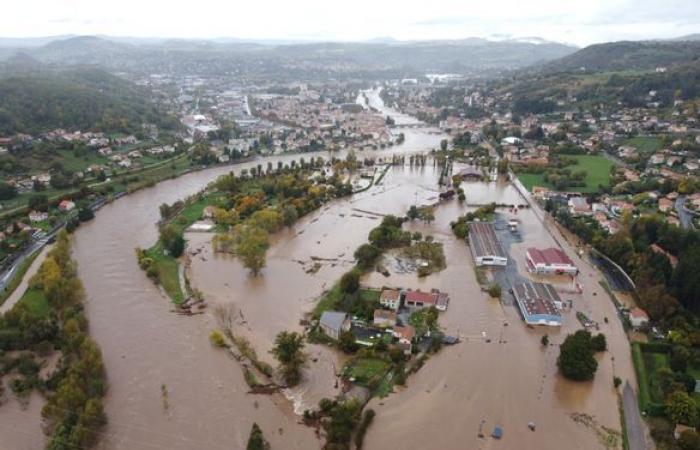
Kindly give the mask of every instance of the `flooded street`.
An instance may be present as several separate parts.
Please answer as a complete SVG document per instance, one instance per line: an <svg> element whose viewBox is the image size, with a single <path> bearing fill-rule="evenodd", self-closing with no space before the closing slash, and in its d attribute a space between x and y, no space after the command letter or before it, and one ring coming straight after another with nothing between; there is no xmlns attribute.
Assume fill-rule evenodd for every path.
<svg viewBox="0 0 700 450"><path fill-rule="evenodd" d="M93 336L102 349L110 387L105 401L108 421L99 449L244 449L252 423L257 421L274 449L313 449L321 446L312 429L299 424L298 412L316 405L319 399L337 394L334 375L344 362L334 351L317 345L307 347L311 357L303 383L288 394L294 406L281 396L250 395L238 363L210 345L207 334L218 325L211 313L189 318L171 313L171 304L138 266L133 248L151 246L157 239L158 206L196 193L221 174L279 160L288 162L305 155L289 155L189 174L130 195L107 206L75 233L74 251L88 299L86 307ZM566 334L580 328L573 311L565 312L563 329L526 328L515 307L488 298L477 283L468 247L453 236L448 223L471 208L452 200L437 208L433 224L411 223L406 227L432 235L444 245L448 268L421 281L412 274L392 275L369 274L362 282L373 286L392 285L439 289L450 294L450 307L439 319L448 334L459 335L463 342L434 356L399 393L370 402L378 414L365 439L367 449L488 448L551 449L569 448L582 449L602 448L601 426L620 430L617 399L612 387L613 374L634 382L627 341L610 299L598 283L600 275L577 256L561 237L557 237L580 268L584 292L574 298L575 306L599 322L607 338L610 351L599 355L599 369L594 382L573 384L557 376L558 345ZM300 330L299 318L313 307L315 299L353 265L353 253L385 214L403 215L409 206L437 203L437 170L430 159L426 167L392 167L380 184L350 198L333 201L275 236L262 275L252 278L236 259L212 253L209 233L188 234L188 252L194 251L189 274L193 287L201 290L210 304L234 304L241 314L236 333L247 337L262 359L272 363L268 350L279 330ZM552 246L556 242L530 209L519 213L524 241L509 248L522 273L524 248ZM509 183L463 183L468 204L519 202L518 194ZM357 154L386 158L394 153L424 152L439 145L444 136L428 129L406 129L406 142L389 150ZM0 408L5 448L41 448L24 435L26 428L6 429L5 423L17 424L16 415L7 423ZM504 426L503 440L478 439L480 428L488 437L494 425ZM571 419L571 413L586 413L594 419L582 424ZM542 349L540 335L550 333L552 345ZM536 433L526 428L529 420L537 423ZM321 265L313 274L307 270L314 262Z"/></svg>

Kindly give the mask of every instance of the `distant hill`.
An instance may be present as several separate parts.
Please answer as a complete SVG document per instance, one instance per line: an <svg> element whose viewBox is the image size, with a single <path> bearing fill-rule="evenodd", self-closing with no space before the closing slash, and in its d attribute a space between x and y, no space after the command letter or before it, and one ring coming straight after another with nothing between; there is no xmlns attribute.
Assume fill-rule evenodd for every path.
<svg viewBox="0 0 700 450"><path fill-rule="evenodd" d="M642 71L576 72L521 72L513 77L494 82L494 88L502 93L510 92L513 100L513 111L519 114L536 113L544 113L556 110L572 110L578 107L591 108L607 105L614 109L622 105L630 107L644 107L652 101L662 108L672 106L675 100L694 101L700 98L700 59L691 63L672 66L662 73L651 70Z"/></svg>
<svg viewBox="0 0 700 450"><path fill-rule="evenodd" d="M76 64L80 65L89 64L103 64L107 61L112 60L118 60L122 58L128 58L137 48L130 44L116 42L93 36L80 36L66 39L56 40L36 49L27 49L27 52L35 58L46 63Z"/></svg>
<svg viewBox="0 0 700 450"><path fill-rule="evenodd" d="M57 128L87 131L97 129L108 132L133 132L139 129L143 122L173 125L169 118L160 113L149 99L148 93L132 83L97 69L56 70L8 71L0 80L0 135L22 132L33 134Z"/></svg>
<svg viewBox="0 0 700 450"><path fill-rule="evenodd" d="M395 41L386 39L370 42L295 43L283 45L265 44L233 39L199 40L170 39L159 41L150 40L137 44L138 40L119 38L119 42L94 36L81 36L51 42L42 47L24 49L28 54L44 63L79 65L97 65L114 70L136 71L152 73L167 69L203 73L238 73L258 75L266 77L289 77L376 76L417 76L431 72L455 72L469 74L515 69L565 56L577 51L575 47L539 40L531 42L509 40L497 42L479 38L429 41Z"/></svg>
<svg viewBox="0 0 700 450"><path fill-rule="evenodd" d="M679 37L670 40L675 41L700 41L700 33L694 33L696 34L692 34Z"/></svg>
<svg viewBox="0 0 700 450"><path fill-rule="evenodd" d="M546 63L543 68L546 72L582 71L608 71L631 70L646 70L661 66L670 66L684 64L700 59L700 41L622 41L588 46L572 54Z"/></svg>

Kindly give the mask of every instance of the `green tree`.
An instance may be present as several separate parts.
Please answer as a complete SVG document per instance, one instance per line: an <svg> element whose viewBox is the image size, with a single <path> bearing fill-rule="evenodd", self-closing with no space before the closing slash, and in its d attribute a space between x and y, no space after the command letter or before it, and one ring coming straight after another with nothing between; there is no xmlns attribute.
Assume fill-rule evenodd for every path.
<svg viewBox="0 0 700 450"><path fill-rule="evenodd" d="M34 194L29 198L28 203L28 208L31 210L44 211L48 211L49 205L48 196L45 194Z"/></svg>
<svg viewBox="0 0 700 450"><path fill-rule="evenodd" d="M306 364L307 356L303 351L305 345L303 336L295 332L282 331L275 337L275 344L270 352L276 358L280 365L280 371L286 383L290 386L298 384L301 379L301 368Z"/></svg>
<svg viewBox="0 0 700 450"><path fill-rule="evenodd" d="M598 352L603 352L607 350L607 344L606 339L604 334L600 333L595 336L591 338L591 343L593 351Z"/></svg>
<svg viewBox="0 0 700 450"><path fill-rule="evenodd" d="M5 182L0 182L0 200L8 200L13 198L17 195L17 191L15 187Z"/></svg>
<svg viewBox="0 0 700 450"><path fill-rule="evenodd" d="M234 253L239 257L246 268L250 269L254 276L257 276L266 263L266 252L269 246L268 234L264 229L243 225L239 225L234 232L236 239L236 244L234 248Z"/></svg>
<svg viewBox="0 0 700 450"><path fill-rule="evenodd" d="M578 381L592 380L597 369L597 361L595 360L591 342L591 336L589 332L584 330L580 330L575 333L568 335L560 347L560 354L557 361L558 368L566 378Z"/></svg>
<svg viewBox="0 0 700 450"><path fill-rule="evenodd" d="M546 334L542 336L541 341L542 346L546 347L547 346L549 345L549 336Z"/></svg>
<svg viewBox="0 0 700 450"><path fill-rule="evenodd" d="M346 353L353 353L358 350L358 345L356 342L354 334L350 331L342 331L339 337L338 345L341 350Z"/></svg>
<svg viewBox="0 0 700 450"><path fill-rule="evenodd" d="M266 441L260 428L257 423L253 423L247 445L246 450L269 450L271 445Z"/></svg>
<svg viewBox="0 0 700 450"><path fill-rule="evenodd" d="M362 245L355 251L354 256L357 261L357 264L361 269L366 270L372 268L381 254L381 249L371 244L367 243Z"/></svg>
<svg viewBox="0 0 700 450"><path fill-rule="evenodd" d="M340 284L340 288L342 292L351 294L356 292L359 288L360 284L360 274L359 270L354 269L347 272L341 277Z"/></svg>
<svg viewBox="0 0 700 450"><path fill-rule="evenodd" d="M693 427L697 426L699 417L698 412L698 408L692 397L685 392L681 391L675 391L669 395L666 401L666 414L671 421L675 424L683 424Z"/></svg>
<svg viewBox="0 0 700 450"><path fill-rule="evenodd" d="M435 220L434 211L432 207L427 206L419 209L419 218L423 221L427 223L429 223Z"/></svg>
<svg viewBox="0 0 700 450"><path fill-rule="evenodd" d="M92 209L88 207L84 207L79 209L78 214L78 218L81 222L85 222L93 219L94 217L94 213Z"/></svg>
<svg viewBox="0 0 700 450"><path fill-rule="evenodd" d="M184 251L185 245L185 241L182 233L175 228L171 223L160 227L160 240L164 249L168 251L168 254L175 258L180 257Z"/></svg>
<svg viewBox="0 0 700 450"><path fill-rule="evenodd" d="M283 206L281 214L282 216L282 221L285 226L290 226L295 223L298 219L299 215L296 208L292 205L288 205Z"/></svg>

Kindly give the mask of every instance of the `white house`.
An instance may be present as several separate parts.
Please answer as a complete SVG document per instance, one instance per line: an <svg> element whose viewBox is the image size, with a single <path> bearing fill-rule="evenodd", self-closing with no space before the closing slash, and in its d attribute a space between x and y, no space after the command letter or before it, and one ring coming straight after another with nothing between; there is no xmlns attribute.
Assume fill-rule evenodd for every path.
<svg viewBox="0 0 700 450"><path fill-rule="evenodd" d="M630 310L629 315L630 322L633 327L637 328L641 327L649 322L649 318L646 312L640 308L636 307Z"/></svg>

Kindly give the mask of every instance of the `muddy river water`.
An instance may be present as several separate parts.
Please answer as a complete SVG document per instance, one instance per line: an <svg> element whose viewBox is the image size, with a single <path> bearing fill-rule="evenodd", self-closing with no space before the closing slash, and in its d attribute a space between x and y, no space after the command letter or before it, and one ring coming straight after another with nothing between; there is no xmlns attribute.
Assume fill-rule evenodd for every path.
<svg viewBox="0 0 700 450"><path fill-rule="evenodd" d="M74 251L88 298L87 307L92 334L102 348L109 384L105 410L109 418L99 449L244 449L252 422L258 422L274 449L315 449L322 445L311 429L299 424L298 412L337 392L334 375L343 363L339 356L321 346L309 346L311 359L301 386L283 396L251 395L237 363L209 344L208 334L217 324L211 313L187 318L172 313L169 302L137 266L133 248L150 246L157 238L158 207L195 193L232 167L223 167L185 175L123 198L101 209L95 219L76 231ZM611 302L598 284L599 276L558 236L568 254L581 266L584 292L574 298L576 307L600 322L611 351L601 355L595 383L572 384L556 375L557 345L542 349L539 336L549 332L553 344L559 344L566 333L579 328L573 312L566 312L563 330L528 329L513 308L490 299L479 289L467 245L453 238L448 223L468 209L454 200L436 209L435 223L408 225L445 243L448 269L419 281L415 275L368 275L363 282L376 286L436 287L451 294L450 309L441 315L441 324L449 333L459 335L463 342L434 356L398 393L371 402L378 415L367 436L366 448L450 449L501 448L520 449L603 448L604 427L620 430L617 399L612 387L613 373L633 383L629 347ZM392 167L381 184L351 198L335 201L303 218L291 228L275 235L262 276L252 278L236 260L211 253L210 234L188 234L188 252L193 253L189 275L211 304L234 304L241 314L236 332L246 336L263 359L273 362L267 352L277 331L300 329L299 318L313 307L314 300L352 265L352 254L384 214L403 214L410 205L434 203L437 197L437 171L430 162L426 168ZM20 410L13 400L0 407L0 449L42 448L38 424L39 398L32 398L26 410ZM555 245L554 239L531 210L520 214L524 242L510 247L509 252L522 265L525 247ZM429 150L445 137L429 129L405 129L405 144L372 154L376 157ZM509 183L466 183L466 198L510 202L519 195ZM487 436L495 424L505 427L501 441L476 436L481 428ZM308 274L306 269L313 260L322 263L318 271ZM571 413L586 413L591 419L574 421ZM372 91L369 104L379 105L377 94ZM535 433L526 428L529 421L538 423ZM288 155L272 158L287 161L300 157ZM234 166L236 172L260 162Z"/></svg>

